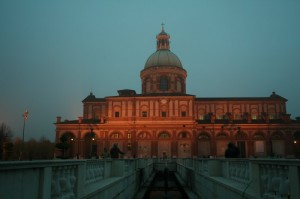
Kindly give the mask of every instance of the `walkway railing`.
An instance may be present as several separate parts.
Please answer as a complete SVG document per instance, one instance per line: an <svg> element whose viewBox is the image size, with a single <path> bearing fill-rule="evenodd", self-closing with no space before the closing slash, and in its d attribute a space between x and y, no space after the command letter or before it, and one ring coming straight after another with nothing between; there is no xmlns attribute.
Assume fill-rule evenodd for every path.
<svg viewBox="0 0 300 199"><path fill-rule="evenodd" d="M117 197L124 198L133 198L134 194L138 191L141 184L140 179L146 179L152 173L153 167L153 163L152 159L119 159L115 160L108 159L104 160L64 160L40 161L0 162L0 199L7 199L56 199L90 198L94 197L103 198L113 198Z"/></svg>
<svg viewBox="0 0 300 199"><path fill-rule="evenodd" d="M224 198L237 199L247 198L256 199L262 198L273 199L300 199L300 160L284 159L206 159L189 158L185 159L171 159L167 160L157 159L121 159L113 160L109 159L101 160L66 160L38 161L0 162L0 199L46 199L101 198L134 198L135 193L137 193L146 179L149 179L154 170L163 170L166 166L171 171L175 171L186 190L190 190L203 199L220 199Z"/></svg>
<svg viewBox="0 0 300 199"><path fill-rule="evenodd" d="M231 199L252 198L283 199L300 199L300 160L284 159L178 159L177 172L181 178L190 189L202 198L208 198L222 199L225 195L230 196Z"/></svg>

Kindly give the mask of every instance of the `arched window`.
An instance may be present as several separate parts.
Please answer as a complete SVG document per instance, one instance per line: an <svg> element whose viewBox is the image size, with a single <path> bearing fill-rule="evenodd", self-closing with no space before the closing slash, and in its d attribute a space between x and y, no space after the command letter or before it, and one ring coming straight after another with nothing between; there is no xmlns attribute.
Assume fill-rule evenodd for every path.
<svg viewBox="0 0 300 199"><path fill-rule="evenodd" d="M227 139L228 137L226 133L222 132L221 132L217 134L216 137L218 139Z"/></svg>
<svg viewBox="0 0 300 199"><path fill-rule="evenodd" d="M168 89L168 80L166 76L162 76L161 78L160 76L160 90L163 91L167 91Z"/></svg>
<svg viewBox="0 0 300 199"><path fill-rule="evenodd" d="M270 120L277 119L276 117L276 113L274 108L270 109L269 110L268 115L269 113L269 118Z"/></svg>
<svg viewBox="0 0 300 199"><path fill-rule="evenodd" d="M203 109L198 109L198 113L197 118L198 120L202 120L206 119L205 116L205 110Z"/></svg>
<svg viewBox="0 0 300 199"><path fill-rule="evenodd" d="M264 133L262 132L256 132L253 136L252 138L255 140L264 140L265 138Z"/></svg>
<svg viewBox="0 0 300 199"><path fill-rule="evenodd" d="M158 137L160 138L158 139L166 139L170 138L170 136L167 132L163 132L161 133L160 133Z"/></svg>
<svg viewBox="0 0 300 199"><path fill-rule="evenodd" d="M210 135L207 133L200 133L198 137L199 140L210 140Z"/></svg>
<svg viewBox="0 0 300 199"><path fill-rule="evenodd" d="M223 116L224 114L222 109L217 109L216 112L216 119L219 120L223 119Z"/></svg>
<svg viewBox="0 0 300 199"><path fill-rule="evenodd" d="M241 113L240 109L234 109L233 114L233 115L234 120L241 120L242 119L241 114Z"/></svg>
<svg viewBox="0 0 300 199"><path fill-rule="evenodd" d="M257 120L258 118L258 113L257 109L252 109L251 112L251 119L253 120Z"/></svg>

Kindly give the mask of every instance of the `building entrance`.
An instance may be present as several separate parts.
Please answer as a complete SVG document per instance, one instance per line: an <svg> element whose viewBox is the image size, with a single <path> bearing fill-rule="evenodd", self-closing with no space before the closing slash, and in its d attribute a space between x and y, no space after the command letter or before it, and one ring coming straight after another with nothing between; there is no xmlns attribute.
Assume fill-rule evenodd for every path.
<svg viewBox="0 0 300 199"><path fill-rule="evenodd" d="M184 158L191 157L191 146L190 142L180 142L178 145L178 157L180 158Z"/></svg>
<svg viewBox="0 0 300 199"><path fill-rule="evenodd" d="M210 142L208 141L198 141L198 156L201 157L209 157L211 155L210 146Z"/></svg>
<svg viewBox="0 0 300 199"><path fill-rule="evenodd" d="M166 141L159 141L158 144L158 157L161 158L170 158L171 156L171 147L170 142Z"/></svg>

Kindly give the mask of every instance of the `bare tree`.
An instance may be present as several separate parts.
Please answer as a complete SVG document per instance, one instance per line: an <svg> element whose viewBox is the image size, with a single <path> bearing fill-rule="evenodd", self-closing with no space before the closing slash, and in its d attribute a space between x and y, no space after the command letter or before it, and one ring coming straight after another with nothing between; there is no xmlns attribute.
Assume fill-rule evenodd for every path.
<svg viewBox="0 0 300 199"><path fill-rule="evenodd" d="M32 138L27 141L24 143L23 158L25 160L38 160L53 159L55 144L53 143L49 140L44 137L42 137L37 141L36 139ZM18 160L18 158L22 145L22 141L21 139L17 137L14 142L14 160Z"/></svg>
<svg viewBox="0 0 300 199"><path fill-rule="evenodd" d="M6 157L12 153L13 147L13 142L12 144L11 139L13 135L9 127L9 126L4 123L1 123L0 126L0 160L2 160Z"/></svg>

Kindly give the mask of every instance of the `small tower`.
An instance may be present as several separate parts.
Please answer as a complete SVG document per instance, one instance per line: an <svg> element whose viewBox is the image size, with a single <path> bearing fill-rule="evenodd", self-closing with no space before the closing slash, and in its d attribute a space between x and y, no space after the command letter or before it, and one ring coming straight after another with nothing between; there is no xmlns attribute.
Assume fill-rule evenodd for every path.
<svg viewBox="0 0 300 199"><path fill-rule="evenodd" d="M170 45L169 41L170 37L164 30L164 25L162 22L162 31L156 36L157 42L157 50L168 50L170 49Z"/></svg>

